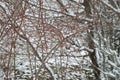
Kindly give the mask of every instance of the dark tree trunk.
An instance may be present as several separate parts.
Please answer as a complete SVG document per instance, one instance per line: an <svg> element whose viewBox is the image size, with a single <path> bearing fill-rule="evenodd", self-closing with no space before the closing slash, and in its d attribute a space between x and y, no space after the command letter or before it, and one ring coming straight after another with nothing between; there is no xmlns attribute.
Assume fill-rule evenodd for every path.
<svg viewBox="0 0 120 80"><path fill-rule="evenodd" d="M88 45L90 49L93 49L93 52L89 52L89 56L92 62L93 70L96 80L100 80L100 70L98 69L99 67L97 61L96 53L94 43L92 39L93 36L94 38L93 33L92 31L88 32L87 31L88 37L88 41L89 39L88 44Z"/></svg>
<svg viewBox="0 0 120 80"><path fill-rule="evenodd" d="M93 52L89 52L89 56L92 62L94 75L95 75L96 80L100 80L100 70L98 69L99 67L97 63L97 59L96 54L94 43L92 39L94 37L94 33L92 32L93 28L94 27L90 24L87 25L92 29L86 33L89 35L87 36L88 40L88 47L91 49L93 49ZM86 17L91 18L91 13L92 15L91 10L90 2L91 4L90 0L84 0L83 5L84 6L85 6Z"/></svg>

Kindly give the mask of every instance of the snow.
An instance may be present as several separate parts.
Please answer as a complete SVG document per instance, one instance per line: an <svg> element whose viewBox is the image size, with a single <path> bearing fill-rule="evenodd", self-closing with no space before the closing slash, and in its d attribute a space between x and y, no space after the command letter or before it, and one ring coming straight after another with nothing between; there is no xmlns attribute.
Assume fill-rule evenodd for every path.
<svg viewBox="0 0 120 80"><path fill-rule="evenodd" d="M109 72L108 73L106 72L107 75L114 78L116 77L113 73Z"/></svg>
<svg viewBox="0 0 120 80"><path fill-rule="evenodd" d="M6 14L7 7L6 9L6 5L2 2L0 2L0 8L2 8Z"/></svg>
<svg viewBox="0 0 120 80"><path fill-rule="evenodd" d="M81 30L85 27L90 25L88 24L95 26L95 30L93 32L95 37L93 39L95 46L97 62L99 66L100 67L96 67L100 70L101 73L100 78L101 76L102 80L106 80L111 77L116 79L120 77L120 58L118 55L119 52L117 51L116 47L112 49L110 45L110 40L114 41L118 39L119 37L119 30L116 36L111 35L113 39L109 39L110 37L108 32L105 31L109 29L110 28L105 26L113 26L114 29L118 30L120 29L118 18L118 16L117 16L120 12L120 8L117 9L110 5L108 0L96 0L97 4L92 5L96 8L96 12L94 16L93 14L94 19L88 18L86 18L84 9L83 8L82 4L84 0L73 0L77 2L77 3L69 4L67 3L72 3L72 1L66 0L61 0L65 6L65 7L68 11L68 13L66 12L62 12L60 7L58 7L56 0L44 0L43 3L42 8L45 8L41 12L37 11L39 6L37 2L37 0L28 1L31 3L37 6L34 6L30 5L26 7L27 9L24 18L18 17L21 21L23 18L23 22L22 26L20 26L21 30L17 32L21 35L26 36L32 45L38 53L42 60L40 62L33 52L32 48L29 44L28 45L26 40L22 39L22 37L17 35L17 33L14 35L12 31L14 30L10 30L10 34L5 36L5 38L0 40L0 76L0 80L4 80L2 78L6 76L4 68L7 64L5 64L10 62L10 70L9 76L13 78L14 76L14 72L13 68L15 67L17 79L20 80L19 77L26 78L30 77L29 78L33 77L33 80L36 78L35 72L39 72L37 77L42 77L46 80L46 77L52 77L56 80L61 79L61 80L72 79L79 80L77 79L85 80L89 80L86 78L91 77L95 78L93 71L93 64L90 59L88 54L90 53L88 52L93 52L93 49L90 49L88 45L87 38L87 31L86 29L81 32ZM70 39L67 41L59 42L58 38L52 38L50 37L51 33L50 34L49 30L44 33L42 29L40 30L41 34L39 35L37 32L37 28L40 24L39 28L42 28L45 26L47 28L51 25L61 29L62 34L64 37ZM10 46L11 41L15 39L17 37L21 38L16 40L16 49L11 48L11 44ZM11 22L9 22L9 25L1 26L0 28L0 35L4 34L5 33L1 33L5 28L10 26ZM44 17L43 22L44 20L44 24L41 24L41 17L38 22L38 14L39 14ZM3 6L7 12L8 10L5 4L1 1L0 0L1 10ZM112 14L108 12L110 11L113 10L112 16L113 14L112 18L107 15ZM7 56L6 58L6 52L10 52L12 56ZM73 19L75 17L78 15L79 22ZM119 41L115 41L112 45L116 44L119 45ZM75 29L73 31L70 27L75 25ZM111 10L109 10L105 7L103 5L105 5L110 8ZM105 22L109 22L112 21L113 20L113 24L112 22L109 25ZM93 24L91 24L95 21L99 23ZM16 65L13 64L14 60L15 58L15 61ZM17 23L15 24L20 24L18 19ZM70 37L67 37L71 35L73 34L75 35ZM105 12L102 8L103 8L107 9L106 10ZM96 16L96 15L103 15L99 17ZM102 33L102 29L103 27L104 34ZM75 11L76 12L80 13L76 15ZM12 20L12 13L11 16L10 20ZM9 7L11 10L12 11L12 7ZM12 59L8 62L9 58ZM80 31L76 34L74 34L78 31ZM59 43L63 44L59 46ZM98 2L102 2L104 4L100 3ZM17 57L14 57L14 53L15 55ZM45 36L42 34L43 32ZM77 5L78 2L79 5ZM82 22L79 21L84 21ZM61 78L66 78L64 79Z"/></svg>

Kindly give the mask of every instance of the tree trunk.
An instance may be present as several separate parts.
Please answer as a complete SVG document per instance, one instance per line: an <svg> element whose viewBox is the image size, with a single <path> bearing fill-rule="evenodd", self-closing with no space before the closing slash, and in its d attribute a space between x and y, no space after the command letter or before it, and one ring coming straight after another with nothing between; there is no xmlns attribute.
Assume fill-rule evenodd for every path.
<svg viewBox="0 0 120 80"><path fill-rule="evenodd" d="M92 62L94 75L95 75L96 80L100 80L100 70L98 69L99 67L97 63L97 59L96 54L94 43L92 39L94 36L92 31L89 31L87 32L88 36L89 37L87 37L89 41L88 40L88 45L90 49L93 49L93 52L89 52L89 56Z"/></svg>
<svg viewBox="0 0 120 80"><path fill-rule="evenodd" d="M94 37L94 33L92 32L93 26L90 24L87 25L92 29L89 31L87 31L88 37L87 35L88 40L87 38L88 42L88 47L91 49L93 49L93 52L89 52L89 56L92 62L94 75L95 75L96 80L100 80L100 70L97 68L99 67L97 63L97 59L95 49L94 43L92 39ZM91 4L90 0L84 0L83 5L84 6L85 6L86 17L91 18L91 13L92 15L91 10L90 2Z"/></svg>

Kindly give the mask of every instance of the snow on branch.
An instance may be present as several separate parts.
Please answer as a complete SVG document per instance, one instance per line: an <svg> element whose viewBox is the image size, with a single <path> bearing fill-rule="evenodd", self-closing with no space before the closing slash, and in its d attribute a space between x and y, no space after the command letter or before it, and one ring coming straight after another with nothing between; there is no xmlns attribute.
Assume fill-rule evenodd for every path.
<svg viewBox="0 0 120 80"><path fill-rule="evenodd" d="M120 9L117 9L112 6L113 5L108 4L108 2L104 0L98 0L101 2L112 10L119 14L120 14Z"/></svg>
<svg viewBox="0 0 120 80"><path fill-rule="evenodd" d="M85 50L89 52L93 52L94 50L84 46L79 49L81 50Z"/></svg>
<svg viewBox="0 0 120 80"><path fill-rule="evenodd" d="M45 65L47 69L51 75L54 80L57 80L55 75L53 71L50 66L46 63L45 64Z"/></svg>
<svg viewBox="0 0 120 80"><path fill-rule="evenodd" d="M109 60L108 59L108 63L112 66L120 70L120 69L116 64Z"/></svg>

